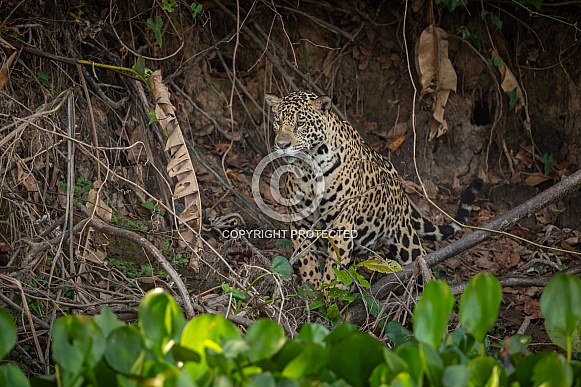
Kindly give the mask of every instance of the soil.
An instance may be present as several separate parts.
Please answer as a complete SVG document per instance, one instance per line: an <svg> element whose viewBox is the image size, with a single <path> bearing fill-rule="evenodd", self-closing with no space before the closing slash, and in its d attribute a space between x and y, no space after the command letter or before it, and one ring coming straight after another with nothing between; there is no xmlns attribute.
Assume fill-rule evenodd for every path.
<svg viewBox="0 0 581 387"><path fill-rule="evenodd" d="M55 300L49 277L74 278L71 285L82 296L67 301L87 313L98 313L98 308L83 308L84 303L112 305L120 314L152 287L159 286L175 291L171 280L144 248L112 236L80 234L74 238L76 273L70 271L69 249L53 244L40 248L41 241L56 241L65 224L67 174L97 182L101 198L121 226L131 228L155 244L178 269L192 296L216 312L231 307L222 286L225 282L241 290L253 286L240 313L250 318L283 314L287 325L296 329L308 319L326 323L317 313L307 314L299 297L284 298L297 293L296 277L282 282L268 276L255 282L275 256L291 254L281 246L281 234L237 240L224 239L224 230L286 230L288 226L272 220L259 210L252 196L252 176L260 160L269 153L273 139L268 108L262 100L266 92L283 95L295 89L314 88L332 97L336 111L353 124L369 144L390 159L400 173L413 200L436 223L446 218L418 194L423 184L431 199L453 214L461 192L475 176L486 182L474 209L471 224L478 226L523 202L580 168L581 158L581 56L573 6L542 7L541 13L550 17L536 17L521 7L505 5L488 9L503 23L501 28L482 15L479 3L450 12L442 5L432 11L420 0L406 11L404 3L392 1L280 2L240 2L240 11L231 2L203 2L204 11L192 18L191 10L181 3L171 11L161 9L161 2L122 2L111 10L108 2L69 2L4 1L0 6L3 69L0 73L0 170L2 177L0 219L0 271L14 273L26 286L25 291ZM499 275L549 277L558 268L575 266L579 257L563 251L579 251L580 211L579 193L520 223L509 233L561 251L547 250L502 235L447 261L435 271L449 283L460 283L483 270ZM130 68L136 63L136 54L143 55L146 67L162 72L197 175L205 249L201 258L181 243L171 213L180 213L184 204L172 202L173 181L165 170L170 157L165 150L166 133L149 117L155 103L146 85L126 71L74 63L74 59ZM451 92L444 109L448 131L431 140L435 92L422 91L417 42L432 21L448 33L448 57L457 77L456 92ZM533 350L553 349L544 329L538 302L542 287L504 287L504 300L492 338L501 339L522 329L533 338ZM160 41L146 21L157 16L164 20ZM504 91L506 69L514 75L517 88ZM69 313L68 308L48 300L45 307ZM88 192L74 192L75 200L87 204ZM266 306L264 296L285 301ZM117 262L134 262L132 279L126 265ZM74 111L74 127L68 126L69 111ZM510 99L518 87L524 98ZM11 66L5 63L14 52L16 56ZM66 143L74 144L74 160ZM562 14L570 23L555 21Z"/></svg>

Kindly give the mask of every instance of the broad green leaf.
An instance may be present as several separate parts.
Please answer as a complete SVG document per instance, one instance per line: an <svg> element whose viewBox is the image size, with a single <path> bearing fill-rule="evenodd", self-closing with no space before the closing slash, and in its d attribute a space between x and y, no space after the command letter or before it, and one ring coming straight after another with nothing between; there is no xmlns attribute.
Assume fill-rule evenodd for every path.
<svg viewBox="0 0 581 387"><path fill-rule="evenodd" d="M412 376L413 380L419 381L423 376L425 371L424 366L422 362L420 352L417 346L411 343L407 343L395 347L394 351L407 365L409 374Z"/></svg>
<svg viewBox="0 0 581 387"><path fill-rule="evenodd" d="M279 274L283 280L291 277L293 273L293 269L289 262L287 258L283 256L278 256L273 259L272 264L272 268L274 272Z"/></svg>
<svg viewBox="0 0 581 387"><path fill-rule="evenodd" d="M479 343L483 343L486 334L495 322L502 298L502 289L497 279L491 273L482 273L473 277L468 284L460 300L459 315L461 324L469 330Z"/></svg>
<svg viewBox="0 0 581 387"><path fill-rule="evenodd" d="M195 2L193 2L190 6L190 7L192 11L192 18L195 19L199 13L203 11L203 7L202 5Z"/></svg>
<svg viewBox="0 0 581 387"><path fill-rule="evenodd" d="M369 380L369 385L372 387L376 387L387 386L395 375L389 368L387 365L382 363L380 364L373 370Z"/></svg>
<svg viewBox="0 0 581 387"><path fill-rule="evenodd" d="M107 340L107 346L105 354L106 359L111 368L118 372L125 374L140 374L146 354L144 345L141 339L141 335L135 326L129 325L117 329L111 333Z"/></svg>
<svg viewBox="0 0 581 387"><path fill-rule="evenodd" d="M449 287L445 282L439 280L428 282L423 293L414 310L414 333L417 339L430 345L432 348L437 349L440 342L447 329L451 311L455 303L455 299Z"/></svg>
<svg viewBox="0 0 581 387"><path fill-rule="evenodd" d="M180 374L180 370L174 365L162 360L149 360L144 363L142 375L150 380L142 383L142 385L149 386L163 386L176 385L172 382L179 378Z"/></svg>
<svg viewBox="0 0 581 387"><path fill-rule="evenodd" d="M145 78L146 72L144 56L138 55L136 59L136 62L132 68L136 73Z"/></svg>
<svg viewBox="0 0 581 387"><path fill-rule="evenodd" d="M105 339L99 327L87 316L72 315L68 315L60 318L56 321L51 331L53 358L64 370L73 375L79 375L83 370L84 364L89 368L94 367L104 354L106 345Z"/></svg>
<svg viewBox="0 0 581 387"><path fill-rule="evenodd" d="M408 341L413 335L407 328L397 321L391 321L387 323L385 331L385 336L395 345L399 345L404 343Z"/></svg>
<svg viewBox="0 0 581 387"><path fill-rule="evenodd" d="M222 316L218 315L203 314L195 317L187 323L183 331L180 343L183 347L197 352L201 357L203 362L205 357L206 349L207 348L217 352L221 352L224 341L229 340L240 340L241 337L239 332L232 323L227 320Z"/></svg>
<svg viewBox="0 0 581 387"><path fill-rule="evenodd" d="M315 310L325 305L325 302L320 300L316 300L311 302L308 304L308 309L311 310Z"/></svg>
<svg viewBox="0 0 581 387"><path fill-rule="evenodd" d="M201 356L198 353L191 350L183 347L179 344L175 344L172 348L171 352L174 358L178 362L183 362L183 363L191 361L195 362L199 362L201 360Z"/></svg>
<svg viewBox="0 0 581 387"><path fill-rule="evenodd" d="M16 326L11 315L4 308L0 308L0 359L3 359L10 351L16 342L17 337L16 334Z"/></svg>
<svg viewBox="0 0 581 387"><path fill-rule="evenodd" d="M469 367L465 365L453 365L446 367L443 377L443 386L448 387L467 386L469 385L468 381L469 381L471 371Z"/></svg>
<svg viewBox="0 0 581 387"><path fill-rule="evenodd" d="M357 328L355 325L348 323L342 323L336 327L330 332L324 327L317 324L316 329L314 333L310 335L312 342L319 342L318 338L323 338L326 345L328 349L331 346L336 344L347 337L353 332L357 332ZM323 331L319 334L318 331ZM299 336L301 335L299 332Z"/></svg>
<svg viewBox="0 0 581 387"><path fill-rule="evenodd" d="M444 368L444 364L439 354L435 349L425 343L419 342L419 349L424 371L429 381L431 386L441 386Z"/></svg>
<svg viewBox="0 0 581 387"><path fill-rule="evenodd" d="M108 337L110 333L114 330L123 326L125 326L125 323L119 320L115 314L107 307L103 307L100 314L93 317L93 320L103 333L104 337Z"/></svg>
<svg viewBox="0 0 581 387"><path fill-rule="evenodd" d="M326 318L332 322L340 318L340 311L338 306L337 303L333 303L328 307L326 311Z"/></svg>
<svg viewBox="0 0 581 387"><path fill-rule="evenodd" d="M286 340L286 339L283 329L275 322L269 319L261 319L250 326L245 336L246 343L251 347L247 354L251 362L255 362L272 357L276 353L282 348Z"/></svg>
<svg viewBox="0 0 581 387"><path fill-rule="evenodd" d="M174 8L178 7L177 6L176 0L163 0L163 4L162 7L165 11L170 12L170 13L174 11Z"/></svg>
<svg viewBox="0 0 581 387"><path fill-rule="evenodd" d="M296 338L296 340L324 345L326 339L330 332L327 328L322 325L314 323L308 323L303 325Z"/></svg>
<svg viewBox="0 0 581 387"><path fill-rule="evenodd" d="M498 377L498 375L494 369L499 366L497 362L492 358L490 357L479 356L479 357L473 359L468 363L468 367L471 369L470 380L470 386L485 386L489 381L492 377Z"/></svg>
<svg viewBox="0 0 581 387"><path fill-rule="evenodd" d="M578 277L562 274L557 274L547 284L540 299L540 303L541 311L545 318L545 325L548 331L551 328L560 332L565 336L571 336L581 323L581 281Z"/></svg>
<svg viewBox="0 0 581 387"><path fill-rule="evenodd" d="M385 364L393 375L397 375L399 373L404 372L408 372L409 368L407 362L405 361L393 351L383 348L383 352Z"/></svg>
<svg viewBox="0 0 581 387"><path fill-rule="evenodd" d="M349 268L349 272L351 275L363 288L367 289L371 288L369 283L361 274L357 273L356 268L354 265Z"/></svg>
<svg viewBox="0 0 581 387"><path fill-rule="evenodd" d="M161 30L163 26L163 21L161 17L156 15L155 19L149 18L146 21L146 22L148 26L154 33L155 38L157 42L160 47L161 48L163 44Z"/></svg>
<svg viewBox="0 0 581 387"><path fill-rule="evenodd" d="M24 374L17 365L11 363L0 365L0 386L8 386L29 387L30 383Z"/></svg>
<svg viewBox="0 0 581 387"><path fill-rule="evenodd" d="M348 287L352 285L353 281L353 278L346 272L342 270L340 270L335 267L333 267L334 272L337 279L344 285Z"/></svg>
<svg viewBox="0 0 581 387"><path fill-rule="evenodd" d="M573 382L573 371L563 355L552 352L544 354L534 366L532 380L535 386L571 386Z"/></svg>
<svg viewBox="0 0 581 387"><path fill-rule="evenodd" d="M361 262L356 265L358 267L364 267L370 270L381 273L388 274L398 272L403 270L401 266L398 262L393 260L388 260L370 259Z"/></svg>
<svg viewBox="0 0 581 387"><path fill-rule="evenodd" d="M180 308L170 295L160 289L155 289L148 292L142 300L138 309L139 327L145 339L145 346L153 352L157 357L162 357L170 350L173 343L178 342L185 324L185 318Z"/></svg>
<svg viewBox="0 0 581 387"><path fill-rule="evenodd" d="M520 100L517 94L517 88L515 88L512 90L504 92L509 96L509 103L508 105L510 110L514 109L516 105L519 101Z"/></svg>
<svg viewBox="0 0 581 387"><path fill-rule="evenodd" d="M392 387L414 387L419 385L413 380L412 376L408 373L404 372L399 374L393 379L391 384L389 385Z"/></svg>
<svg viewBox="0 0 581 387"><path fill-rule="evenodd" d="M359 332L354 332L346 337L335 345L329 348L331 361L329 365L330 369L353 386L365 386L373 370L378 364L383 363L383 351L384 345L380 341L368 334Z"/></svg>
<svg viewBox="0 0 581 387"><path fill-rule="evenodd" d="M267 373L263 373L256 375L254 375L250 377L251 381L245 386L250 387L274 387L278 386L273 376L270 372L265 372Z"/></svg>
<svg viewBox="0 0 581 387"><path fill-rule="evenodd" d="M284 368L282 372L283 376L299 381L304 377L317 371L322 367L327 364L329 357L328 351L319 344L311 343L306 343L302 346L302 350L299 355L292 359Z"/></svg>

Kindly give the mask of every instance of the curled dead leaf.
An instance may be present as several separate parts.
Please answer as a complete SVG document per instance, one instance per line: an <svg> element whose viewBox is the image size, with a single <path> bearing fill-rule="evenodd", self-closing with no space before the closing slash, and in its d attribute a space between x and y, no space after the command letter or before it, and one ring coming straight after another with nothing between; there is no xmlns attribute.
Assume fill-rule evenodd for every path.
<svg viewBox="0 0 581 387"><path fill-rule="evenodd" d="M451 91L456 91L457 85L457 75L448 56L448 35L446 31L432 24L425 29L420 36L419 42L416 46L416 66L418 70L422 87L420 95L431 94L433 99L429 138L430 141L446 133L448 129L448 125L444 117L445 108Z"/></svg>

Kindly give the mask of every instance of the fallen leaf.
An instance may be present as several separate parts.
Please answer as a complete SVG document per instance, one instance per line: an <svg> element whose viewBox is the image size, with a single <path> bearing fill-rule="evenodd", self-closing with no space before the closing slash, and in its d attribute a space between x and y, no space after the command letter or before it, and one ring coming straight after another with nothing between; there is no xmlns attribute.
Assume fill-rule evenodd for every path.
<svg viewBox="0 0 581 387"><path fill-rule="evenodd" d="M498 255L495 259L495 260L499 265L500 267L504 269L508 269L514 267L516 267L520 261L520 256L518 253L505 251Z"/></svg>
<svg viewBox="0 0 581 387"><path fill-rule="evenodd" d="M14 51L8 58L5 62L0 70L0 90L2 90L9 78L9 71L12 63L16 57L18 51Z"/></svg>
<svg viewBox="0 0 581 387"><path fill-rule="evenodd" d="M395 152L404 142L405 140L405 136L399 136L387 142L387 146L388 148L391 152Z"/></svg>
<svg viewBox="0 0 581 387"><path fill-rule="evenodd" d="M535 300L529 296L525 296L524 299L524 306L523 310L525 314L529 315L530 317L534 319L538 319L543 318L543 317L540 310L540 305L539 301Z"/></svg>
<svg viewBox="0 0 581 387"><path fill-rule="evenodd" d="M525 180L525 184L529 186L535 186L551 179L550 177L540 173L536 173L528 176Z"/></svg>

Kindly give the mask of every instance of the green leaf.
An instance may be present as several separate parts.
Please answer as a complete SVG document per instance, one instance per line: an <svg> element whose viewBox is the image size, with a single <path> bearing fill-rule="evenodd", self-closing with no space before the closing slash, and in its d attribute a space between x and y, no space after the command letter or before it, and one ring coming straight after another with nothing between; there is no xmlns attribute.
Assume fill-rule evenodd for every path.
<svg viewBox="0 0 581 387"><path fill-rule="evenodd" d="M354 332L330 348L330 358L334 360L329 363L329 368L340 377L352 385L357 387L366 385L369 378L374 369L378 364L383 363L383 351L384 345L375 338L368 334L359 332Z"/></svg>
<svg viewBox="0 0 581 387"><path fill-rule="evenodd" d="M330 332L327 328L322 325L314 323L307 323L301 328L296 338L296 340L324 345L326 339Z"/></svg>
<svg viewBox="0 0 581 387"><path fill-rule="evenodd" d="M291 277L293 273L293 269L289 262L287 258L283 256L276 256L272 262L272 268L274 272L279 274L283 280L287 279Z"/></svg>
<svg viewBox="0 0 581 387"><path fill-rule="evenodd" d="M408 341L413 335L407 328L397 321L391 321L387 323L385 331L385 336L395 345L399 345L404 343Z"/></svg>
<svg viewBox="0 0 581 387"><path fill-rule="evenodd" d="M275 322L269 319L261 319L250 326L245 336L246 343L251 347L247 354L251 362L255 362L272 357L275 354L284 346L286 339L283 329Z"/></svg>
<svg viewBox="0 0 581 387"><path fill-rule="evenodd" d="M221 353L223 342L227 340L241 340L240 334L233 324L220 315L214 315L204 314L195 317L187 323L183 331L180 343L183 347L198 352L202 357L202 362L207 348Z"/></svg>
<svg viewBox="0 0 581 387"><path fill-rule="evenodd" d="M474 386L485 386L490 379L490 378L494 376L494 371L495 367L499 367L496 361L490 357L486 357L480 356L473 359L467 364L471 371L469 385Z"/></svg>
<svg viewBox="0 0 581 387"><path fill-rule="evenodd" d="M179 344L175 344L172 348L171 352L174 358L178 362L198 362L201 360L201 356L198 353L184 347Z"/></svg>
<svg viewBox="0 0 581 387"><path fill-rule="evenodd" d="M132 68L137 74L143 78L145 78L147 74L146 73L145 61L143 57L144 56L138 55L136 59L136 62Z"/></svg>
<svg viewBox="0 0 581 387"><path fill-rule="evenodd" d="M439 280L428 282L423 293L414 310L414 333L417 339L431 346L432 348L437 349L440 342L447 329L451 311L455 303L455 299L449 287L445 282Z"/></svg>
<svg viewBox="0 0 581 387"><path fill-rule="evenodd" d="M420 355L423 367L425 374L430 382L430 385L435 386L440 386L443 375L444 369L444 364L442 359L437 351L430 346L420 342L419 345Z"/></svg>
<svg viewBox="0 0 581 387"><path fill-rule="evenodd" d="M149 110L149 115L150 119L149 120L148 125L150 125L155 122L158 122L158 118L157 117L154 109L150 109L152 110ZM167 133L167 131L164 132L166 138L169 137Z"/></svg>
<svg viewBox="0 0 581 387"><path fill-rule="evenodd" d="M164 11L170 12L170 13L174 11L174 10L177 6L176 0L163 0L163 4L162 7Z"/></svg>
<svg viewBox="0 0 581 387"><path fill-rule="evenodd" d="M327 350L320 345L313 343L306 343L302 346L302 350L299 355L290 360L283 370L281 375L296 380L300 380L305 377L312 374L328 363L329 358L329 354Z"/></svg>
<svg viewBox="0 0 581 387"><path fill-rule="evenodd" d="M545 318L545 326L549 335L554 342L562 348L571 351L567 347L567 343L574 337L578 348L579 346L579 338L581 334L581 301L581 280L577 277L558 273L548 283L543 292L540 299L540 303L541 311Z"/></svg>
<svg viewBox="0 0 581 387"><path fill-rule="evenodd" d="M544 354L534 366L532 380L535 386L571 386L573 382L573 371L563 355L553 352Z"/></svg>
<svg viewBox="0 0 581 387"><path fill-rule="evenodd" d="M349 269L349 272L354 279L365 289L369 289L370 288L370 284L369 283L361 274L357 273L355 266L351 266Z"/></svg>
<svg viewBox="0 0 581 387"><path fill-rule="evenodd" d="M459 315L461 324L469 330L479 343L483 343L486 334L495 322L502 298L502 289L500 284L496 278L490 273L482 273L473 277L468 284L460 300Z"/></svg>
<svg viewBox="0 0 581 387"><path fill-rule="evenodd" d="M36 75L38 81L40 82L49 89L51 89L51 84L49 80L50 79L49 75L43 72L38 72Z"/></svg>
<svg viewBox="0 0 581 387"><path fill-rule="evenodd" d="M163 21L161 17L156 15L155 19L147 18L146 22L148 26L154 33L155 38L157 42L161 49L163 43L162 38L161 30L163 26Z"/></svg>
<svg viewBox="0 0 581 387"><path fill-rule="evenodd" d="M495 15L491 13L490 14L491 23L499 29L502 29L503 24L502 20Z"/></svg>
<svg viewBox="0 0 581 387"><path fill-rule="evenodd" d="M16 326L11 315L4 308L0 308L0 360L4 358L10 351L16 342L17 337L16 334Z"/></svg>
<svg viewBox="0 0 581 387"><path fill-rule="evenodd" d="M143 362L145 358L145 348L139 331L135 326L129 325L117 329L111 333L107 340L107 346L105 354L106 359L111 368L118 372L125 374L140 374L143 366Z"/></svg>
<svg viewBox="0 0 581 387"><path fill-rule="evenodd" d="M53 360L60 365L62 369L73 375L80 375L85 365L90 368L96 365L103 355L105 351L106 344L105 339L99 327L87 316L72 315L68 315L60 318L56 321L51 331L51 337L53 344Z"/></svg>
<svg viewBox="0 0 581 387"><path fill-rule="evenodd" d="M203 8L202 5L195 2L193 2L190 6L190 7L192 11L192 18L194 18L194 20L201 11L202 13Z"/></svg>
<svg viewBox="0 0 581 387"><path fill-rule="evenodd" d="M488 60L490 64L496 67L500 67L504 65L504 61L499 57L494 57L494 56L488 59Z"/></svg>
<svg viewBox="0 0 581 387"><path fill-rule="evenodd" d="M275 245L280 247L285 250L293 250L292 240L283 238L279 238L281 239L277 239L274 243Z"/></svg>
<svg viewBox="0 0 581 387"><path fill-rule="evenodd" d="M170 351L174 342L178 342L185 324L185 318L180 308L170 295L160 289L155 289L148 292L142 300L139 306L138 311L139 327L145 339L145 346L153 352L157 357L163 357L166 353Z"/></svg>
<svg viewBox="0 0 581 387"><path fill-rule="evenodd" d="M348 287L352 285L353 281L353 279L347 272L343 270L339 270L337 267L333 267L333 269L335 273L336 278L344 285Z"/></svg>
<svg viewBox="0 0 581 387"><path fill-rule="evenodd" d="M442 384L446 387L467 386L469 385L468 381L469 381L471 371L469 367L465 365L452 365L445 368Z"/></svg>
<svg viewBox="0 0 581 387"><path fill-rule="evenodd" d="M369 259L370 260L365 260L361 262L356 265L358 267L364 267L370 270L381 273L388 274L398 272L403 270L401 266L398 262L393 260L389 260Z"/></svg>
<svg viewBox="0 0 581 387"><path fill-rule="evenodd" d="M0 366L0 386L8 386L29 387L30 383L24 374L17 365L9 363Z"/></svg>
<svg viewBox="0 0 581 387"><path fill-rule="evenodd" d="M510 91L508 91L504 92L509 96L509 110L510 110L514 109L516 105L519 101L520 100L518 96L517 95L517 88L514 89Z"/></svg>
<svg viewBox="0 0 581 387"><path fill-rule="evenodd" d="M405 344L398 346L394 349L396 355L404 361L412 378L419 381L423 376L425 372L421 357L420 352L417 346L413 344L409 343L405 343Z"/></svg>
<svg viewBox="0 0 581 387"><path fill-rule="evenodd" d="M337 303L333 303L327 308L326 315L327 319L328 319L333 322L334 321L340 318L340 311L338 306Z"/></svg>
<svg viewBox="0 0 581 387"><path fill-rule="evenodd" d="M100 314L93 317L93 320L98 327L100 328L103 333L104 337L108 337L111 332L116 329L125 326L125 323L117 319L117 316L107 307L103 307Z"/></svg>
<svg viewBox="0 0 581 387"><path fill-rule="evenodd" d="M343 289L336 287L332 287L328 289L328 295L330 299L335 299L335 298L339 300L346 301L350 303L354 301L354 297L353 296L349 291L350 290Z"/></svg>
<svg viewBox="0 0 581 387"><path fill-rule="evenodd" d="M311 310L315 310L325 305L325 302L320 300L315 300L308 304L308 309Z"/></svg>
<svg viewBox="0 0 581 387"><path fill-rule="evenodd" d="M342 323L336 327L326 336L324 340L327 348L331 347L331 346L335 345L346 338L352 333L357 332L357 328L355 325L348 323Z"/></svg>

